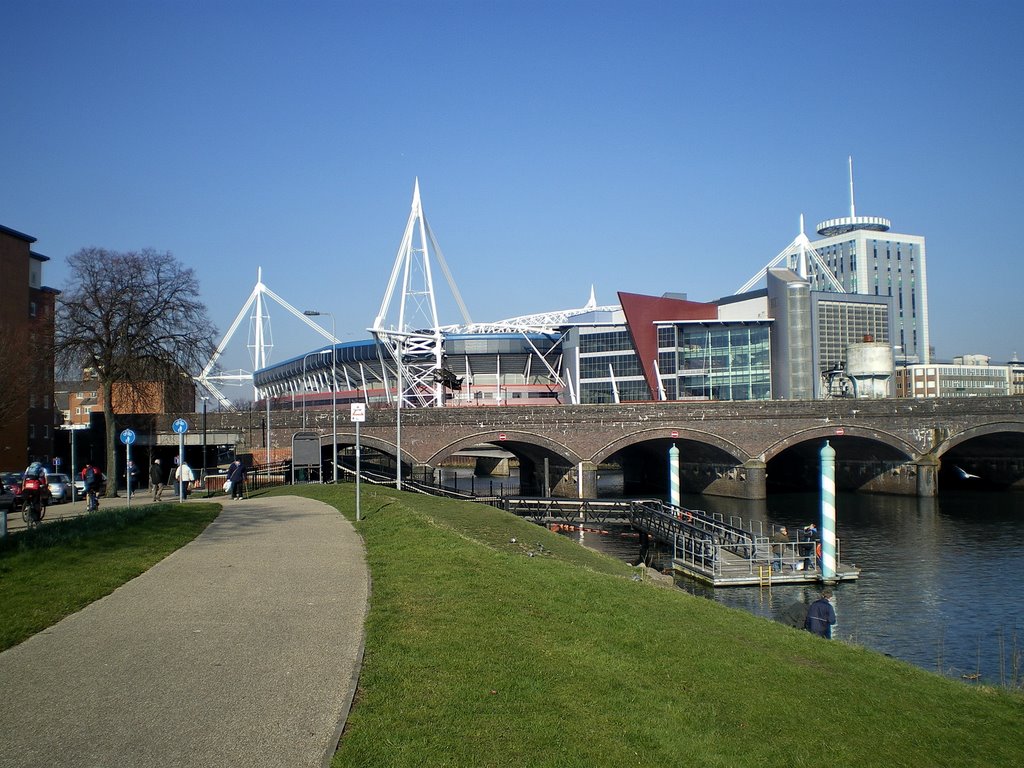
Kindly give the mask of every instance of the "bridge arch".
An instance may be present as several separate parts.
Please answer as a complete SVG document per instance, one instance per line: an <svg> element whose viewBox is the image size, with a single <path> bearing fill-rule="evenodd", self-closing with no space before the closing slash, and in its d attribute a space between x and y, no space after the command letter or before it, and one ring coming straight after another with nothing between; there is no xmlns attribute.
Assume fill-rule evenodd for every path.
<svg viewBox="0 0 1024 768"><path fill-rule="evenodd" d="M1024 440L1024 424L1009 422L996 422L972 427L945 438L936 449L935 454L940 458L945 454L967 442L981 438L996 437L1007 435L1018 436Z"/></svg>
<svg viewBox="0 0 1024 768"><path fill-rule="evenodd" d="M992 422L974 426L947 437L936 447L935 456L940 459L938 480L940 487L949 487L961 490L987 490L1024 487L1024 424L1013 422Z"/></svg>
<svg viewBox="0 0 1024 768"><path fill-rule="evenodd" d="M862 427L830 424L800 430L774 443L763 453L766 470L766 489L770 492L806 491L817 488L821 483L820 454L823 443L826 439L836 452L835 481L837 489L847 491L863 491L915 496L919 490L919 454L911 443L886 431Z"/></svg>
<svg viewBox="0 0 1024 768"><path fill-rule="evenodd" d="M918 456L916 448L909 442L893 434L877 429L843 425L823 425L798 431L781 439L767 448L761 456L762 460L767 463L783 452L798 445L811 441L827 439L833 444L846 438L855 438L885 445L909 460ZM843 430L839 434L836 430Z"/></svg>
<svg viewBox="0 0 1024 768"><path fill-rule="evenodd" d="M596 466L617 465L622 472L621 493L626 496L643 495L666 496L670 483L669 452L674 444L679 451L679 489L685 493L710 493L751 498L761 496L760 486L754 490L748 480L748 470L744 465L748 458L747 453L727 439L702 430L672 426L644 428L612 440L593 454L592 462ZM619 488L600 483L597 489L610 495L617 495Z"/></svg>
<svg viewBox="0 0 1024 768"><path fill-rule="evenodd" d="M596 452L591 459L596 465L604 462L616 453L633 445L654 441L682 442L708 446L728 456L741 464L749 458L743 450L728 440L704 431L684 428L651 428L637 431L608 443Z"/></svg>
<svg viewBox="0 0 1024 768"><path fill-rule="evenodd" d="M375 451L387 457L393 462L398 454L397 447L394 441L376 437L371 434L361 433L359 440L361 449ZM337 444L340 455L347 449L354 448L356 444L355 432L339 431L337 435ZM320 434L320 446L322 459L329 463L334 439L333 433ZM403 473L407 474L407 470L417 465L419 459L411 453L403 446L402 457Z"/></svg>
<svg viewBox="0 0 1024 768"><path fill-rule="evenodd" d="M578 478L576 469L583 459L575 452L558 442L540 434L526 431L508 430L501 432L505 439L496 439L494 431L490 430L462 437L445 445L428 458L426 463L434 467L453 454L465 449L484 444L490 445L513 454L519 461L519 482L521 495L537 495L545 492L545 487L555 495L574 496ZM544 475L545 467L548 474Z"/></svg>

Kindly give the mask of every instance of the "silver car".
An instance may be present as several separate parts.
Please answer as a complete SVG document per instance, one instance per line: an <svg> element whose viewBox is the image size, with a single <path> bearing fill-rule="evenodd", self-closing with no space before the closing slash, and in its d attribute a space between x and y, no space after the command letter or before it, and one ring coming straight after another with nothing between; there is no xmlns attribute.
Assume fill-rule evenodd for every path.
<svg viewBox="0 0 1024 768"><path fill-rule="evenodd" d="M51 499L50 503L54 504L71 501L72 497L71 480L66 474L50 473L48 476L48 487L51 495Z"/></svg>

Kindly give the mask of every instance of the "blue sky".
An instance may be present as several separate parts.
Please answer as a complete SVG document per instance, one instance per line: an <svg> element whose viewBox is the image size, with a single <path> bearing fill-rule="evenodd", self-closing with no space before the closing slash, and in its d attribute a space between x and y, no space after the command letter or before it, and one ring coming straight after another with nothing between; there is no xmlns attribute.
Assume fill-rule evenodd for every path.
<svg viewBox="0 0 1024 768"><path fill-rule="evenodd" d="M1011 230L1024 213L1021 146L1024 4L776 2L233 2L39 1L6 6L0 129L0 224L37 236L36 251L50 256L45 281L58 289L67 285L66 256L85 246L169 251L197 271L213 322L224 333L250 293L260 265L269 288L300 309L333 311L342 340L365 338L383 296L408 213L414 179L420 178L424 207L474 321L583 305L593 283L600 303L616 303L616 292L684 292L697 301L732 293L795 237L802 212L811 238L816 221L848 214L847 155L855 157L857 213L891 218L894 231L926 236L932 340L939 358L982 352L1001 362L1024 349L1021 325L1022 246ZM271 306L276 361L317 348L317 338ZM246 367L244 341L228 357L228 366ZM442 296L442 322L460 319Z"/></svg>

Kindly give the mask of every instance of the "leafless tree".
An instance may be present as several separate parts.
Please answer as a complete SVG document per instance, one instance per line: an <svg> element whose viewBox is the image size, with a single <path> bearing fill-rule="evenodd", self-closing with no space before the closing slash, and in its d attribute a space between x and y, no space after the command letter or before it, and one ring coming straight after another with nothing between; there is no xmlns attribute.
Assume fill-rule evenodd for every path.
<svg viewBox="0 0 1024 768"><path fill-rule="evenodd" d="M28 338L10 333L0 333L0 428L22 416L27 412L28 396L30 385L25 373L26 369L24 361L29 349Z"/></svg>
<svg viewBox="0 0 1024 768"><path fill-rule="evenodd" d="M58 298L55 337L56 357L59 369L80 375L85 368L94 371L103 395L108 472L114 472L118 432L115 421L113 389L117 383L120 399L138 399L155 382L169 382L198 371L213 352L216 330L209 320L205 305L198 301L199 284L193 270L182 265L172 254L148 249L137 252L118 252L88 247L68 257L72 281ZM116 482L108 483L108 495L116 495Z"/></svg>

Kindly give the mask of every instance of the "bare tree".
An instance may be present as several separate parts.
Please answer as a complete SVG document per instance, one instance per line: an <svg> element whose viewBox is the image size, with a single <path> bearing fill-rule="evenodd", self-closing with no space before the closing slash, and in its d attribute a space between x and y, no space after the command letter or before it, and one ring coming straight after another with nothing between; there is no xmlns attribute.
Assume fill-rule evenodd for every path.
<svg viewBox="0 0 1024 768"><path fill-rule="evenodd" d="M72 283L58 298L54 349L60 369L71 372L93 369L103 395L108 473L116 467L117 428L115 422L113 388L117 383L121 399L139 399L154 382L171 382L198 370L213 352L216 330L208 319L206 306L198 301L199 285L193 270L182 265L172 255L148 249L138 252L118 252L88 247L68 257ZM108 483L108 495L116 495L116 482Z"/></svg>
<svg viewBox="0 0 1024 768"><path fill-rule="evenodd" d="M29 399L30 383L26 375L26 368L24 361L30 347L27 338L4 332L0 334L0 429L26 414Z"/></svg>

